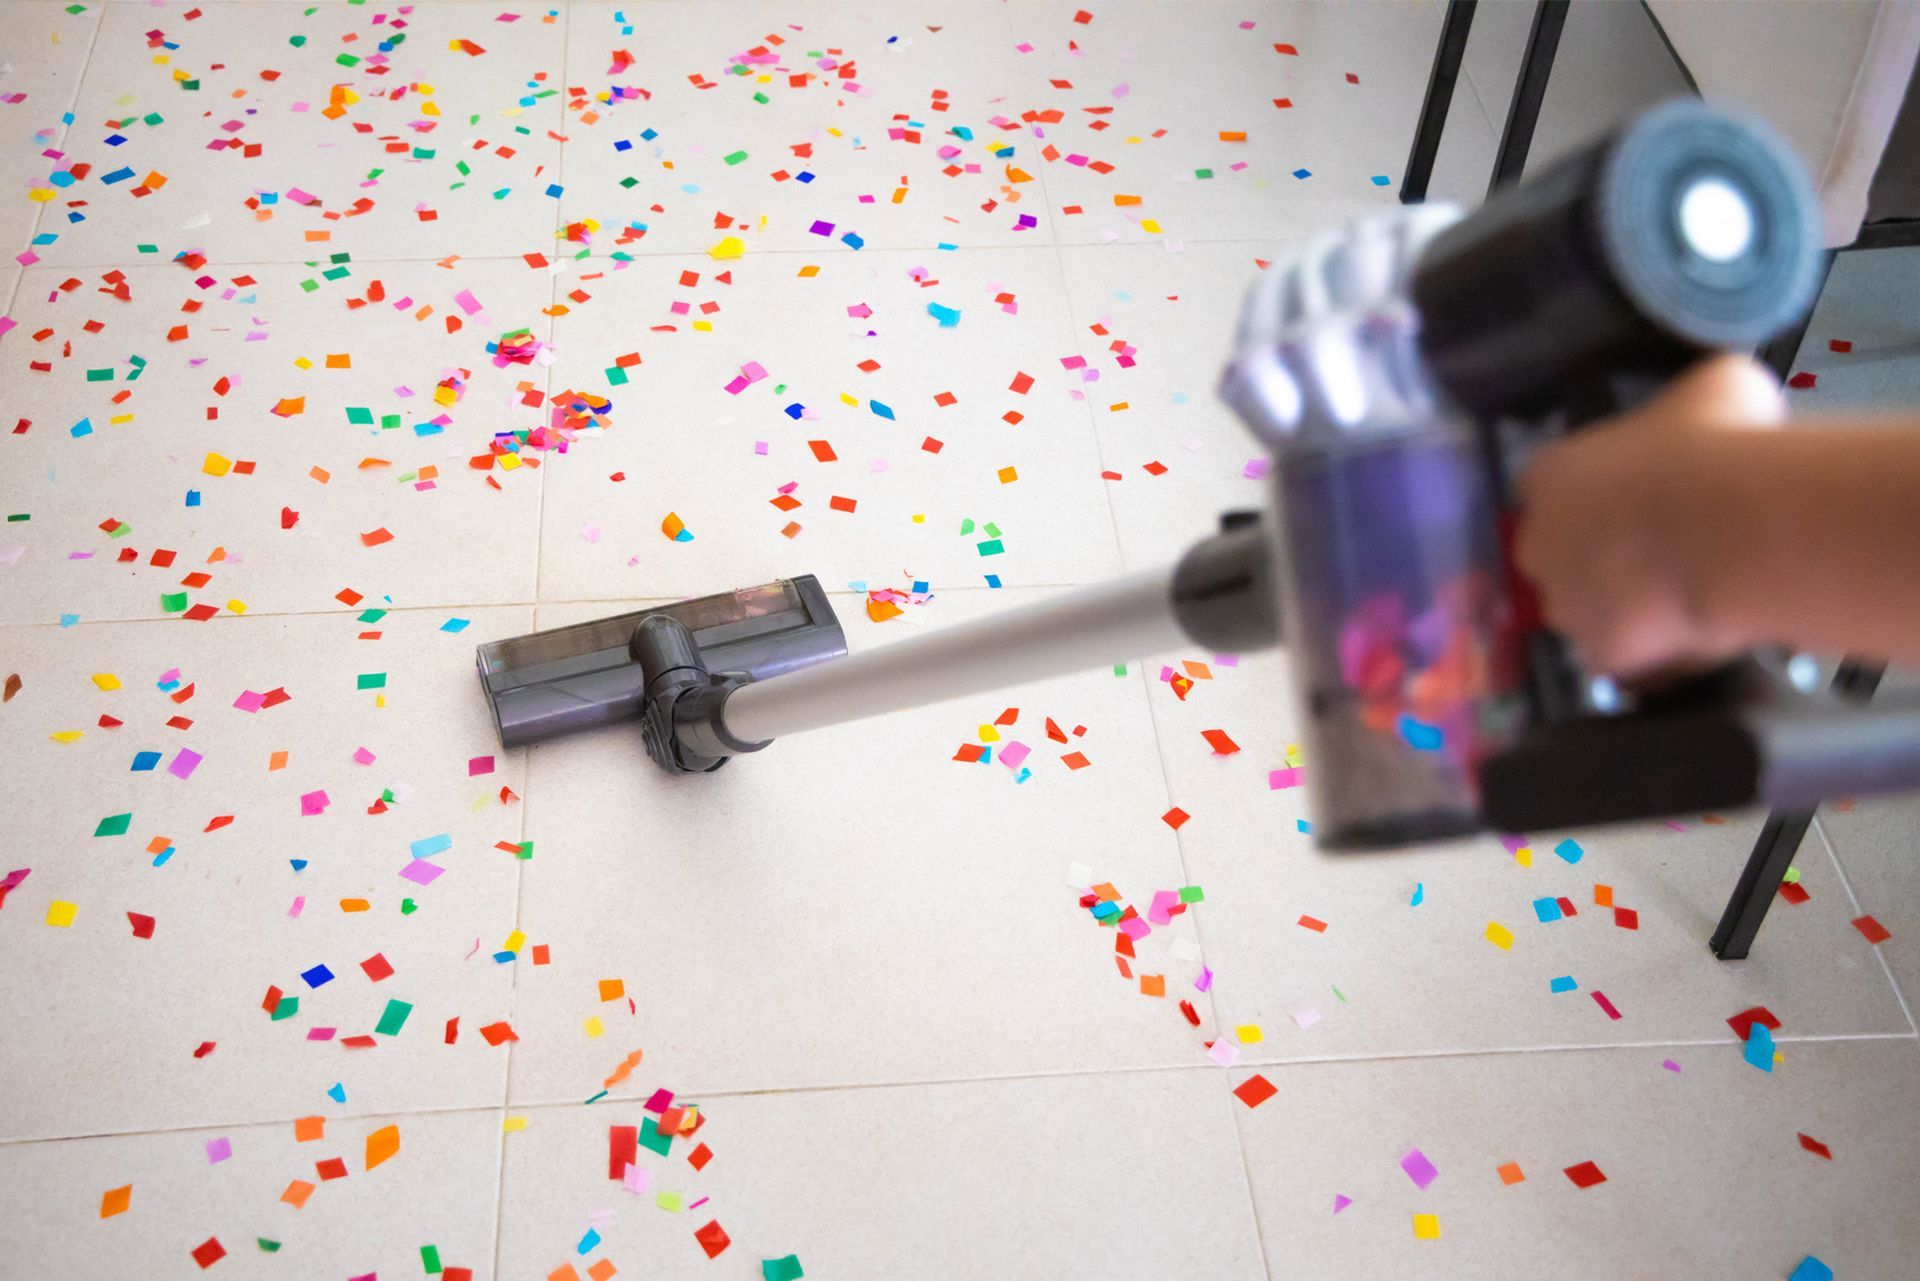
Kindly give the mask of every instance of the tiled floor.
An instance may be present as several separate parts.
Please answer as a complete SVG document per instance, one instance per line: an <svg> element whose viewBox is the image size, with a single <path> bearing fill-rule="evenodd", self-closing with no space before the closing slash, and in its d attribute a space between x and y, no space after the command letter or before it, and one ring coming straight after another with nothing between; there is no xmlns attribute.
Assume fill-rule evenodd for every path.
<svg viewBox="0 0 1920 1281"><path fill-rule="evenodd" d="M814 1277L1784 1276L1809 1253L1848 1277L1898 1276L1917 1247L1920 1049L1904 994L1920 993L1913 802L1864 802L1825 813L1799 859L1806 903L1780 904L1749 961L1723 966L1703 946L1758 818L1532 836L1530 865L1488 838L1387 856L1324 856L1297 829L1303 795L1267 786L1296 738L1282 655L1122 654L1093 672L800 737L709 778L665 779L627 728L503 752L470 669L475 643L794 572L820 575L857 651L1168 559L1256 493L1250 440L1212 394L1245 283L1289 240L1392 200L1440 17L1436 5L977 2L267 3L16 0L0 33L0 394L0 675L21 678L0 714L2 874L31 868L0 909L0 1274L475 1278L747 1276L790 1254ZM1912 254L1843 258L1808 339L1806 408L1913 400ZM1434 190L1470 194L1485 180L1514 33L1485 17ZM1205 896L1121 957L1076 899L1103 880L1140 905L1189 886ZM606 431L482 469L495 435L540 427L560 391L611 395ZM1543 124L1543 148L1623 109L1571 68ZM1749 1067L1725 1019L1760 1004L1782 1020L1773 1072ZM997 719L1031 774L950 759ZM877 624L859 593L920 580L935 596ZM615 1127L646 1127L636 1182L608 1178ZM521 329L544 349L497 363L486 345ZM689 1105L700 1133L655 1137L664 1107ZM1868 911L1894 935L1876 948L1848 923ZM1579 914L1541 924L1534 901L1565 896ZM1400 1166L1417 1148L1440 1172L1422 1188ZM1254 1109L1233 1091L1258 1077L1277 1092ZM1184 701L1162 674L1204 663ZM1563 1171L1590 1160L1607 1181L1581 1189Z"/></svg>

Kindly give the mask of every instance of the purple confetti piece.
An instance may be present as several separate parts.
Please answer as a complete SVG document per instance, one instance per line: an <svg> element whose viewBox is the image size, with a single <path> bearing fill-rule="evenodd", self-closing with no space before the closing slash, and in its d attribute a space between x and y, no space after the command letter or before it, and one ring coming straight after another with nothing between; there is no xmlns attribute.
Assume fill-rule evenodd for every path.
<svg viewBox="0 0 1920 1281"><path fill-rule="evenodd" d="M1401 1168L1422 1192L1437 1178L1438 1170L1422 1152L1417 1148L1408 1152L1400 1161Z"/></svg>

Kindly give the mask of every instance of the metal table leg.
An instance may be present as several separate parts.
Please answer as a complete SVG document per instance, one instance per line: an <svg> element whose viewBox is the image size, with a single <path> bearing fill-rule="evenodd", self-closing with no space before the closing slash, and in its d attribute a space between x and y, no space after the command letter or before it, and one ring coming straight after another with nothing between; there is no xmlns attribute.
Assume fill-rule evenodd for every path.
<svg viewBox="0 0 1920 1281"><path fill-rule="evenodd" d="M1518 181L1524 169L1570 0L1538 0L1525 53L1496 156L1490 193Z"/></svg>
<svg viewBox="0 0 1920 1281"><path fill-rule="evenodd" d="M1477 0L1449 0L1426 92L1399 194L1402 204L1416 204L1424 202L1465 50Z"/></svg>
<svg viewBox="0 0 1920 1281"><path fill-rule="evenodd" d="M1709 943L1721 960L1744 960L1812 820L1813 811L1770 813ZM1831 684L1835 692L1863 702L1870 698L1885 671L1883 664L1848 658L1842 662Z"/></svg>

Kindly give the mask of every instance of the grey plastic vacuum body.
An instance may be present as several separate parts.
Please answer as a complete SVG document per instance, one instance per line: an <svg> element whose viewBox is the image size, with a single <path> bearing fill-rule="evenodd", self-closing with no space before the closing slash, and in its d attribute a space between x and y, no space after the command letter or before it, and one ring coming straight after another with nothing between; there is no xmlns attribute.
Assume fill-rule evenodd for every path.
<svg viewBox="0 0 1920 1281"><path fill-rule="evenodd" d="M1920 786L1920 709L1882 706L1864 713L1796 693L1778 673L1753 660L1642 700L1583 670L1538 619L1530 591L1511 566L1508 476L1535 443L1627 407L1706 352L1754 348L1812 304L1817 221L1808 183L1791 153L1760 124L1688 101L1665 104L1469 214L1418 206L1307 242L1273 265L1251 290L1221 393L1272 453L1265 512L1236 514L1174 566L1052 595L1038 603L850 656L820 585L806 577L481 647L480 670L506 746L638 717L651 758L671 773L703 772L788 734L1182 647L1245 652L1280 643L1284 616L1307 755L1315 840L1332 849L1396 845L1493 827L1509 831Z"/></svg>

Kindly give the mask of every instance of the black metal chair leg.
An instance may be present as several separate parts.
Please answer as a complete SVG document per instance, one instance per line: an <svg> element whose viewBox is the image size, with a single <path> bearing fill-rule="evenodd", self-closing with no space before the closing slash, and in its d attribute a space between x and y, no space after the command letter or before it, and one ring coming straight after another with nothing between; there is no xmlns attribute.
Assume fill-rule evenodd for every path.
<svg viewBox="0 0 1920 1281"><path fill-rule="evenodd" d="M1719 960L1745 959L1776 893L1803 840L1813 817L1813 811L1770 813L1709 943ZM1864 702L1871 697L1884 672L1884 665L1848 658L1842 662L1831 684L1837 694Z"/></svg>
<svg viewBox="0 0 1920 1281"><path fill-rule="evenodd" d="M1477 0L1449 0L1426 92L1399 194L1401 204L1416 204L1424 202L1465 50Z"/></svg>
<svg viewBox="0 0 1920 1281"><path fill-rule="evenodd" d="M1565 20L1570 0L1538 0L1525 53L1496 156L1489 194L1519 180L1524 168Z"/></svg>
<svg viewBox="0 0 1920 1281"><path fill-rule="evenodd" d="M1836 250L1823 250L1818 271L1820 280L1806 314L1793 326L1779 334L1762 346L1756 354L1761 363L1766 365L1782 383L1789 377L1820 297L1830 276L1837 254Z"/></svg>

